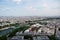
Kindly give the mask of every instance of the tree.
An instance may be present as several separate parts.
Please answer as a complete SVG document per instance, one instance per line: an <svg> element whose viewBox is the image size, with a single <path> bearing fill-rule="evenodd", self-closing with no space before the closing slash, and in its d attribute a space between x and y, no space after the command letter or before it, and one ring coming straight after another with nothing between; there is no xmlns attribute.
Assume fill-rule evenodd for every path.
<svg viewBox="0 0 60 40"><path fill-rule="evenodd" d="M2 27L3 26L0 26L0 30Z"/></svg>
<svg viewBox="0 0 60 40"><path fill-rule="evenodd" d="M8 25L4 25L3 28L8 27L10 26Z"/></svg>
<svg viewBox="0 0 60 40"><path fill-rule="evenodd" d="M18 30L16 29L12 30L12 31L9 35L8 37L12 37L15 36L15 35Z"/></svg>
<svg viewBox="0 0 60 40"><path fill-rule="evenodd" d="M53 35L49 36L48 35L49 40L56 40L55 36Z"/></svg>
<svg viewBox="0 0 60 40"><path fill-rule="evenodd" d="M20 27L13 30L12 31L9 35L8 37L12 37L15 36L16 32L20 31L24 31L23 32L28 28L29 28L29 27L25 25L21 25Z"/></svg>
<svg viewBox="0 0 60 40"><path fill-rule="evenodd" d="M1 25L3 23L1 22L0 22Z"/></svg>
<svg viewBox="0 0 60 40"><path fill-rule="evenodd" d="M0 40L7 40L7 39L6 35L2 35L4 36L0 37Z"/></svg>

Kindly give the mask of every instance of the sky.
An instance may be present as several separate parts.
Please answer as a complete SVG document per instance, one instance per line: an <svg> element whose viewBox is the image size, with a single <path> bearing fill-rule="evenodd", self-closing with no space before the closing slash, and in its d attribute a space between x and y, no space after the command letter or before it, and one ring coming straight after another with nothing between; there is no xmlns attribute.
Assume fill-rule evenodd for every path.
<svg viewBox="0 0 60 40"><path fill-rule="evenodd" d="M0 0L0 16L60 16L60 0Z"/></svg>

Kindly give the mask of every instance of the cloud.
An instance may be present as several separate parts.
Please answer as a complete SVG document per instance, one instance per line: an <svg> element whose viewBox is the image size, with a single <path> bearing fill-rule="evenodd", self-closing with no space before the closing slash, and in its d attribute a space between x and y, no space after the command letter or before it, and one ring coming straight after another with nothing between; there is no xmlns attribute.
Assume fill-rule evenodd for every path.
<svg viewBox="0 0 60 40"><path fill-rule="evenodd" d="M7 11L11 9L12 8L2 8L4 7L0 8L1 11Z"/></svg>
<svg viewBox="0 0 60 40"><path fill-rule="evenodd" d="M11 0L17 4L18 4L23 0Z"/></svg>
<svg viewBox="0 0 60 40"><path fill-rule="evenodd" d="M39 10L39 9L33 6L26 6L28 7L23 7L28 11L34 11L32 12Z"/></svg>
<svg viewBox="0 0 60 40"><path fill-rule="evenodd" d="M13 15L16 15L17 14L18 15L20 14L20 15L41 15L44 16L44 15L49 16L50 15L50 16L52 15L53 17L54 15L59 15L60 11L59 10L60 10L60 4L59 3L60 1L57 1L57 0L11 0L10 1L6 3L5 1L1 3L4 3L4 6L3 6L4 8L0 8L2 10L7 10L3 12L7 14L9 13L9 14L12 13ZM18 6L16 4L19 4ZM8 6L11 8L8 8ZM3 13L2 11L1 14ZM1 7L2 4L0 6ZM16 14L13 13L16 13ZM9 5L9 4L11 4ZM12 6L13 5L13 7ZM7 0L8 1L8 0ZM8 5L7 5L8 4ZM15 8L14 7L15 7ZM18 13L18 14L17 13Z"/></svg>
<svg viewBox="0 0 60 40"><path fill-rule="evenodd" d="M47 3L44 3L43 6L44 8L48 8L49 7Z"/></svg>

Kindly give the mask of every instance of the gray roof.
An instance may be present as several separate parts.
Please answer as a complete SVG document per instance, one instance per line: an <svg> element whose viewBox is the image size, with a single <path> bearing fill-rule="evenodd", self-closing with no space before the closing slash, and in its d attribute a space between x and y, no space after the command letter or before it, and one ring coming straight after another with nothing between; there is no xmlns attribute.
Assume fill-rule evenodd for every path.
<svg viewBox="0 0 60 40"><path fill-rule="evenodd" d="M23 36L15 36L10 39L11 40L23 40Z"/></svg>
<svg viewBox="0 0 60 40"><path fill-rule="evenodd" d="M33 40L48 40L50 39L46 36L36 36L38 37L33 37Z"/></svg>

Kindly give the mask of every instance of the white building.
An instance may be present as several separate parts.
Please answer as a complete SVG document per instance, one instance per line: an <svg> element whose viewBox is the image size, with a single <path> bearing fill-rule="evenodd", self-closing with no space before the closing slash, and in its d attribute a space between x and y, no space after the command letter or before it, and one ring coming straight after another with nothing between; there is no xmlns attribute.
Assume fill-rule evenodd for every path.
<svg viewBox="0 0 60 40"><path fill-rule="evenodd" d="M30 32L32 28L28 28L28 29L23 32L26 33Z"/></svg>
<svg viewBox="0 0 60 40"><path fill-rule="evenodd" d="M37 32L37 33L41 33L42 29L41 31L41 27Z"/></svg>
<svg viewBox="0 0 60 40"><path fill-rule="evenodd" d="M17 31L16 36L21 35L23 31L19 32L18 33Z"/></svg>
<svg viewBox="0 0 60 40"><path fill-rule="evenodd" d="M29 29L28 29L24 31L24 33L28 33L29 31Z"/></svg>
<svg viewBox="0 0 60 40"><path fill-rule="evenodd" d="M42 25L38 23L31 26L32 27L37 27L44 26Z"/></svg>

